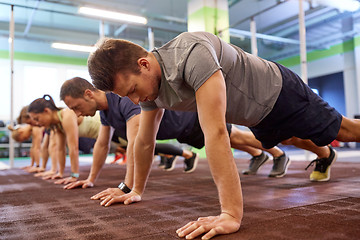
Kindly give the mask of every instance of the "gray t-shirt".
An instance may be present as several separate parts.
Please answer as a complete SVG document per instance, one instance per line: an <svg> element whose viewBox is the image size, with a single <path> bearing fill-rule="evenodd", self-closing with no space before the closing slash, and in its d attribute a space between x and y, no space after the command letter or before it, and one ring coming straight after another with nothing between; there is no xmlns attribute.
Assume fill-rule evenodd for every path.
<svg viewBox="0 0 360 240"><path fill-rule="evenodd" d="M151 102L140 102L142 110L152 110L156 108L161 108L184 111L196 111L195 93L202 85L207 80L217 71L221 69L223 75L226 83L227 107L226 112L226 122L252 127L256 125L270 113L280 93L282 85L282 76L276 64L252 55L245 52L240 48L225 42L216 36L212 34L204 32L197 32L195 33L183 33L160 48L156 48L152 51L160 65L162 73L161 83L158 98Z"/></svg>

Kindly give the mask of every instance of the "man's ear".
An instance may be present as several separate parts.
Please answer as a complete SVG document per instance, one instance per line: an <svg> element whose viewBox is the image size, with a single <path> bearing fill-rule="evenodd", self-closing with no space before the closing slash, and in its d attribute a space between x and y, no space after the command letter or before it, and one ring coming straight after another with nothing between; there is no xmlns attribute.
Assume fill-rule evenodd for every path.
<svg viewBox="0 0 360 240"><path fill-rule="evenodd" d="M87 97L91 99L93 99L93 91L89 90L91 89L86 89L84 92L84 98Z"/></svg>
<svg viewBox="0 0 360 240"><path fill-rule="evenodd" d="M148 69L150 68L150 64L148 60L145 58L140 58L139 57L138 62L140 68L144 68Z"/></svg>

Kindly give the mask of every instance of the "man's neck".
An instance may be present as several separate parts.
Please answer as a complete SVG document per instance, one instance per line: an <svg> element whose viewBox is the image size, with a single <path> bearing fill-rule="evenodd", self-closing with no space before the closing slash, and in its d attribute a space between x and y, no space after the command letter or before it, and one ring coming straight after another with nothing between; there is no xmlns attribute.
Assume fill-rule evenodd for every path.
<svg viewBox="0 0 360 240"><path fill-rule="evenodd" d="M108 110L108 103L106 95L107 94L103 91L99 90L94 93L95 95L95 99L97 103L97 106L98 110Z"/></svg>

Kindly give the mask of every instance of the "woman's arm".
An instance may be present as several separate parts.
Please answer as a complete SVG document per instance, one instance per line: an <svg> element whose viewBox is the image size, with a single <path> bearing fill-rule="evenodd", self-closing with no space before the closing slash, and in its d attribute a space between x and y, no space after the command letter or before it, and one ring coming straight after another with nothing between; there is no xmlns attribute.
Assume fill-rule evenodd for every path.
<svg viewBox="0 0 360 240"><path fill-rule="evenodd" d="M42 167L45 171L47 164L47 163L49 156L49 134L45 133L45 134L42 141L41 146L41 153L42 163Z"/></svg>
<svg viewBox="0 0 360 240"><path fill-rule="evenodd" d="M41 142L43 137L43 128L41 127L33 127L32 130L32 144L31 149L32 153L32 157L35 163L36 167L39 167L40 165L41 146Z"/></svg>
<svg viewBox="0 0 360 240"><path fill-rule="evenodd" d="M59 130L55 130L53 131L54 133L53 144L55 144L56 154L56 158L58 162L59 167L59 171L57 175L54 177L52 178L62 178L64 174L64 172L66 161L66 138L64 134Z"/></svg>

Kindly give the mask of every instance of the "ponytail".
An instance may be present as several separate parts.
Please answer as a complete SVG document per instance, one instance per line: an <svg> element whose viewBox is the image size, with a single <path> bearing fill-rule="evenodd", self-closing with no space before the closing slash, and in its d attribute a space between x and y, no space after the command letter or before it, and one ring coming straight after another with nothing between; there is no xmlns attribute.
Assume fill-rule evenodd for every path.
<svg viewBox="0 0 360 240"><path fill-rule="evenodd" d="M56 111L61 110L55 104L52 97L50 95L46 94L41 98L39 98L35 100L29 105L28 112L36 113L40 113L44 112L44 108L48 108L53 111Z"/></svg>

